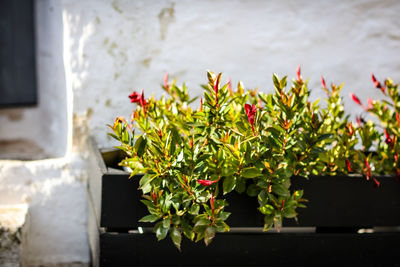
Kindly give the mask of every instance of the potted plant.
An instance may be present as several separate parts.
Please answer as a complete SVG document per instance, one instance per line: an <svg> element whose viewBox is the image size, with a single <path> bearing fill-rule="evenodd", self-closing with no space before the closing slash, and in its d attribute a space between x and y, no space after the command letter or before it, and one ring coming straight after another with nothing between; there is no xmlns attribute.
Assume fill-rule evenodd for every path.
<svg viewBox="0 0 400 267"><path fill-rule="evenodd" d="M341 86L332 85L329 90L322 77L322 87L327 95L327 107L320 107L319 101L309 102L310 91L298 68L297 75L291 86L287 89L287 77L280 78L273 74L274 93L267 94L245 89L243 83L239 81L236 91L232 89L231 82L221 83L221 74L207 73L208 83L204 86L204 99L190 99L186 85L178 86L175 81L169 83L166 75L163 86L169 97L145 99L144 92L130 94L131 102L138 105L129 122L120 116L111 127L110 135L122 143L118 147L124 154L119 165L130 169L130 177L139 182L140 193L131 191L134 198L141 198L142 206L135 202L134 218L144 215L137 224L132 223L127 227L122 224L108 225L108 230L122 232L138 226L153 225L157 239L161 240L168 236L180 251L183 237L193 241L203 240L208 246L218 232L228 232L231 226L263 226L264 231L273 227L279 231L283 225L317 226L320 233L331 227L352 230L377 226L398 226L400 221L399 215L386 212L381 205L389 200L392 208L399 210L400 201L396 195L383 193L383 187L399 192L399 187L393 177L381 177L386 174L399 175L397 135L398 137L398 88L391 80L385 80L385 86L380 85L373 76L375 86L392 99L394 104L370 100L368 107L364 107L356 96L352 95L353 100L369 112L378 116L386 129L382 132L378 131L374 123L359 117L355 126L345 114L340 94ZM365 195L379 197L360 201L354 196L359 188ZM365 219L364 212L373 209L376 215ZM392 233L386 242L398 241L398 235ZM195 101L200 101L200 106L195 110L189 106ZM347 212L349 206L356 207L356 214ZM315 207L307 215L308 208L298 212L307 205ZM248 205L239 209L233 205L238 203ZM236 213L247 216L232 220ZM337 202L335 207L327 207L328 202ZM108 179L107 184L117 183L115 179ZM102 212L107 210L107 204L102 204ZM109 215L104 217L111 221L116 218ZM373 183L366 184L362 176ZM322 210L326 216L317 217ZM318 204L320 196L326 199ZM381 240L379 233L374 241ZM121 192L114 192L116 198ZM322 241L321 236L313 236ZM363 149L356 149L360 144Z"/></svg>

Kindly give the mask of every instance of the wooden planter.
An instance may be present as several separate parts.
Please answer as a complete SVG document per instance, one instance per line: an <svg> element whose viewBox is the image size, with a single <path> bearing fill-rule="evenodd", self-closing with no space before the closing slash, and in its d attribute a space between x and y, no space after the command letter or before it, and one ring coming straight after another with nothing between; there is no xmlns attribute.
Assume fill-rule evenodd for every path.
<svg viewBox="0 0 400 267"><path fill-rule="evenodd" d="M89 205L89 238L91 242L93 265L112 266L239 266L278 264L283 265L319 265L396 266L400 266L400 257L397 253L400 246L400 184L392 177L380 177L381 187L376 188L364 178L357 176L350 177L340 176L331 177L325 176L314 176L307 180L300 177L293 177L292 188L304 188L306 197L309 201L306 209L299 209L298 223L288 219L283 221L284 227L280 233L274 231L262 232L263 217L257 210L257 199L234 193L226 197L231 205L225 209L232 213L227 223L231 226L231 232L218 234L207 248L203 242L193 243L184 238L180 253L168 238L159 242L151 231L147 229L153 224L139 223L139 219L148 214L146 207L139 201L141 193L137 190L139 176L128 179L129 174L117 169L117 164L121 159L121 153L117 151L105 152L102 157L97 153L100 176L92 175L88 185ZM144 233L139 233L138 228L144 229Z"/></svg>

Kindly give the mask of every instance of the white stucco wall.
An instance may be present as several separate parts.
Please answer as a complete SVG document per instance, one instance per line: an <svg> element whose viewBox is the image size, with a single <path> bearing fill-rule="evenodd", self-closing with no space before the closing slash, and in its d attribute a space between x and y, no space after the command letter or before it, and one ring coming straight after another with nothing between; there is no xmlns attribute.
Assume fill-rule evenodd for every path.
<svg viewBox="0 0 400 267"><path fill-rule="evenodd" d="M28 266L42 266L48 264L58 264L75 262L80 263L89 263L89 252L86 234L87 211L86 188L85 183L81 182L86 178L83 172L85 162L79 157L70 157L26 162L18 161L0 161L0 204L6 204L29 203L29 222L23 238L23 262Z"/></svg>
<svg viewBox="0 0 400 267"><path fill-rule="evenodd" d="M378 97L380 93L371 86L370 75L372 71L382 80L387 75L400 82L400 22L398 18L400 2L371 0L335 1L306 1L300 0L269 1L209 0L205 1L183 0L179 1L113 0L106 1L84 0L36 0L37 49L39 88L39 106L35 108L0 111L0 141L29 140L42 152L36 158L50 157L50 159L29 161L0 160L0 204L29 203L31 216L24 259L32 265L74 262L86 264L90 259L86 233L86 178L90 170L87 164L87 153L82 145L87 135L92 133L101 147L116 145L107 136L106 124L111 122L119 115L129 116L133 106L127 97L132 90L145 89L146 96L162 94L160 86L165 71L182 82L186 81L193 96L201 94L199 85L206 80L205 69L225 73L224 79L230 76L235 84L241 78L249 88L259 87L264 92L272 89L272 72L293 77L298 64L302 65L303 77L310 77L310 86L313 90L313 98L323 96L319 83L322 73L328 82L345 83L343 92L349 113L362 111L350 102L348 94L354 91L364 101L368 97ZM73 115L76 122L72 126Z"/></svg>
<svg viewBox="0 0 400 267"><path fill-rule="evenodd" d="M66 264L76 263L76 266L88 266L89 260L89 248L86 228L87 224L87 209L86 180L88 169L86 164L84 151L79 152L72 147L72 103L65 77L65 71L63 57L63 31L62 8L61 2L56 0L36 0L35 4L36 30L36 52L39 102L37 107L29 108L1 109L0 115L0 205L10 205L28 203L29 207L29 221L24 232L22 258L23 266L71 266ZM17 159L24 159L29 161L21 161Z"/></svg>
<svg viewBox="0 0 400 267"><path fill-rule="evenodd" d="M297 65L302 64L303 77L309 77L314 99L323 95L320 85L320 74L324 75L328 83L332 82L345 84L343 92L349 112L361 112L359 108L351 103L348 96L350 92L356 92L364 102L368 96L381 96L372 86L369 75L372 71L382 80L387 75L399 81L400 77L400 21L398 17L400 10L400 1L359 0L349 1L314 1L296 0L274 1L241 1L237 0L203 1L148 1L142 0L86 1L64 0L64 24L67 29L66 36L70 58L74 96L74 111L83 114L89 112L90 116L90 128L101 146L109 146L114 143L106 136L105 124L112 122L117 115L129 115L133 107L126 96L134 89L139 90L144 87L146 96L162 94L160 86L164 73L168 71L170 75L188 83L193 96L200 94L199 84L206 81L205 69L225 73L225 78L230 75L235 85L239 78L249 87L258 87L264 91L272 90L272 73L294 77Z"/></svg>
<svg viewBox="0 0 400 267"><path fill-rule="evenodd" d="M0 140L12 142L18 140L19 144L26 142L25 146L31 146L32 150L22 148L17 145L12 148L6 148L14 154L16 158L21 157L25 159L40 159L48 157L60 157L66 154L68 145L68 124L70 119L67 112L68 106L63 60L62 56L63 50L62 20L61 5L59 1L43 0L36 0L35 6L36 54L38 99L38 103L37 107L8 109L0 109ZM7 149L1 145L0 148ZM19 154L17 150L22 150Z"/></svg>

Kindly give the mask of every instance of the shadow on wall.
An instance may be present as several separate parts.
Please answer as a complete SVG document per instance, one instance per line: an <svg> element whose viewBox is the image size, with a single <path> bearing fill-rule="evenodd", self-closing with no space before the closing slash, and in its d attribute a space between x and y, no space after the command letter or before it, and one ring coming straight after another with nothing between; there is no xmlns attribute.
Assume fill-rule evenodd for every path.
<svg viewBox="0 0 400 267"><path fill-rule="evenodd" d="M0 159L10 159L33 160L56 157L61 157L66 154L68 145L68 114L67 91L63 58L63 35L62 12L61 8L53 8L57 4L50 0L40 1L31 0L35 3L34 13L35 20L36 58L36 67L38 95L38 103L36 107L12 108L6 108L0 109Z"/></svg>

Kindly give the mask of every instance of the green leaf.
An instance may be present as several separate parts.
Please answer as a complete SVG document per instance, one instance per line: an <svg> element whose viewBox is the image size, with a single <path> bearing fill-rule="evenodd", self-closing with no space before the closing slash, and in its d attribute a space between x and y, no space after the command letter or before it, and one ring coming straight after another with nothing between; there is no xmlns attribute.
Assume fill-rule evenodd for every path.
<svg viewBox="0 0 400 267"><path fill-rule="evenodd" d="M288 189L284 186L280 184L273 184L272 187L272 192L281 196L286 197L290 196L290 193Z"/></svg>
<svg viewBox="0 0 400 267"><path fill-rule="evenodd" d="M245 192L246 188L246 179L245 179L238 177L237 179L236 186L235 188L238 193L242 193Z"/></svg>
<svg viewBox="0 0 400 267"><path fill-rule="evenodd" d="M160 217L156 215L152 214L148 215L147 215L140 219L139 222L153 222L157 221Z"/></svg>
<svg viewBox="0 0 400 267"><path fill-rule="evenodd" d="M204 232L204 241L207 247L212 241L212 240L215 236L215 229L212 227L210 226L206 228Z"/></svg>
<svg viewBox="0 0 400 267"><path fill-rule="evenodd" d="M190 208L190 210L188 212L193 215L198 215L200 209L200 205L196 204L193 204Z"/></svg>
<svg viewBox="0 0 400 267"><path fill-rule="evenodd" d="M218 215L218 219L223 220L225 221L230 215L232 213L228 212L220 212Z"/></svg>
<svg viewBox="0 0 400 267"><path fill-rule="evenodd" d="M211 221L210 223L210 220L203 218L199 220L198 220L195 225L195 226L199 226L210 225Z"/></svg>
<svg viewBox="0 0 400 267"><path fill-rule="evenodd" d="M274 207L268 204L267 205L261 206L259 209L262 214L269 215L274 213Z"/></svg>
<svg viewBox="0 0 400 267"><path fill-rule="evenodd" d="M107 133L108 135L119 141L119 139L115 134L111 133Z"/></svg>
<svg viewBox="0 0 400 267"><path fill-rule="evenodd" d="M262 190L258 195L257 199L258 199L259 204L261 207L261 208L265 206L268 202L269 199L268 194L265 190Z"/></svg>
<svg viewBox="0 0 400 267"><path fill-rule="evenodd" d="M275 88L275 89L279 90L281 89L280 86L280 80L277 74L273 73L273 81Z"/></svg>
<svg viewBox="0 0 400 267"><path fill-rule="evenodd" d="M242 169L241 175L245 178L254 178L262 175L261 171L258 169L254 167L250 167Z"/></svg>
<svg viewBox="0 0 400 267"><path fill-rule="evenodd" d="M268 230L273 226L274 222L274 214L269 214L264 217L264 229L262 230L266 231Z"/></svg>
<svg viewBox="0 0 400 267"><path fill-rule="evenodd" d="M163 224L163 228L169 229L170 227L171 219L169 218L164 218L162 222Z"/></svg>
<svg viewBox="0 0 400 267"><path fill-rule="evenodd" d="M151 191L151 187L150 182L155 179L158 175L154 175L152 176L151 174L147 173L140 179L139 184L139 188L142 190L143 194L149 193Z"/></svg>
<svg viewBox="0 0 400 267"><path fill-rule="evenodd" d="M181 246L180 248L182 237L181 232L176 227L172 227L170 230L170 237L174 244L178 249L179 250L181 250Z"/></svg>
<svg viewBox="0 0 400 267"><path fill-rule="evenodd" d="M285 76L281 79L280 84L280 88L285 88L287 84L287 76Z"/></svg>
<svg viewBox="0 0 400 267"><path fill-rule="evenodd" d="M252 197L253 197L257 196L260 191L260 188L255 184L250 184L247 189L247 194Z"/></svg>
<svg viewBox="0 0 400 267"><path fill-rule="evenodd" d="M163 227L163 223L161 222L160 222L155 225L155 231L158 241L162 240L163 239L167 236L168 232L168 229Z"/></svg>
<svg viewBox="0 0 400 267"><path fill-rule="evenodd" d="M146 145L146 139L142 136L140 136L137 140L134 147L137 153L137 156L140 157L144 154Z"/></svg>
<svg viewBox="0 0 400 267"><path fill-rule="evenodd" d="M236 177L232 176L227 176L229 177L225 177L223 181L223 193L224 195L230 192L235 188L236 184Z"/></svg>
<svg viewBox="0 0 400 267"><path fill-rule="evenodd" d="M323 134L319 136L317 142L319 142L329 138L333 135L331 134Z"/></svg>
<svg viewBox="0 0 400 267"><path fill-rule="evenodd" d="M282 211L282 216L286 218L295 218L297 215L296 211L292 208L285 208L283 212Z"/></svg>
<svg viewBox="0 0 400 267"><path fill-rule="evenodd" d="M195 232L194 234L192 227L185 221L183 221L182 224L182 230L184 234L188 239L193 240L195 236Z"/></svg>

